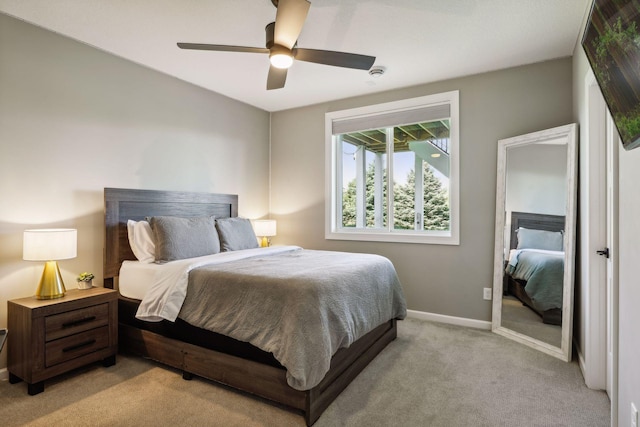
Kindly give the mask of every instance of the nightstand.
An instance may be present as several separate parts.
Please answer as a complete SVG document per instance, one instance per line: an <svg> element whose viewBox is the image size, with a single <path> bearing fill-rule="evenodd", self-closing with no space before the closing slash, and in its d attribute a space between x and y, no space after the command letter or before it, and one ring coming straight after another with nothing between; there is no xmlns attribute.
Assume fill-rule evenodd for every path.
<svg viewBox="0 0 640 427"><path fill-rule="evenodd" d="M44 391L44 381L58 375L102 359L103 366L115 365L117 349L117 291L105 288L92 288L87 290L72 289L67 291L64 297L50 300L41 300L31 297L8 301L8 328L11 332L7 338L8 357L7 361L10 383L14 384L23 380L28 383L28 394L34 395Z"/></svg>

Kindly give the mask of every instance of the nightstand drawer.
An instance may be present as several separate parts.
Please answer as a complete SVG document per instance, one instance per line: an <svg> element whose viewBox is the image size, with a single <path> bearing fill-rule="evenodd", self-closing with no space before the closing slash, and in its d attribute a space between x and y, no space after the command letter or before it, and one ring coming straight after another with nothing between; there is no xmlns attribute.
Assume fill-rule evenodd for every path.
<svg viewBox="0 0 640 427"><path fill-rule="evenodd" d="M47 342L45 349L45 360L46 368L83 355L91 353L107 347L109 344L109 336L108 325L98 328L53 341Z"/></svg>
<svg viewBox="0 0 640 427"><path fill-rule="evenodd" d="M50 341L95 328L101 326L107 325L109 320L108 317L109 311L108 304L104 303L59 314L47 316L45 319L45 341Z"/></svg>

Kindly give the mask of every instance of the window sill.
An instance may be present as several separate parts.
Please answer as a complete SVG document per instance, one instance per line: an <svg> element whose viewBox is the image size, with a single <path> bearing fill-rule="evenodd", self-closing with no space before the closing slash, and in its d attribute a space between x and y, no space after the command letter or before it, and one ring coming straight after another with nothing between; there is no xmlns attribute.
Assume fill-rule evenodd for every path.
<svg viewBox="0 0 640 427"><path fill-rule="evenodd" d="M391 232L383 232L383 233L372 231L355 230L353 231L327 232L324 237L328 240L370 241L382 242L401 243L428 244L445 245L459 245L459 237L453 236L448 232L443 232L438 234L432 233L428 235L403 231Z"/></svg>

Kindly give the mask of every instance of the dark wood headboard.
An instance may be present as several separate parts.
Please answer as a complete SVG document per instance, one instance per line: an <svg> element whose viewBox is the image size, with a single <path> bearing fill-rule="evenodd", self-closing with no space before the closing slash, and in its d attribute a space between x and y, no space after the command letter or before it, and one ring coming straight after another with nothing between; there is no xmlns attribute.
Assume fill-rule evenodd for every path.
<svg viewBox="0 0 640 427"><path fill-rule="evenodd" d="M550 231L563 231L565 227L565 216L543 214L519 212L512 211L511 217L510 249L515 249L517 245L517 241L516 230L520 227L531 229Z"/></svg>
<svg viewBox="0 0 640 427"><path fill-rule="evenodd" d="M113 288L114 278L118 276L121 265L124 260L135 260L129 244L127 232L127 219L138 221L150 216L176 216L189 217L213 215L218 218L229 217L236 217L238 213L238 195L205 193L108 188L104 188L105 215L104 286Z"/></svg>

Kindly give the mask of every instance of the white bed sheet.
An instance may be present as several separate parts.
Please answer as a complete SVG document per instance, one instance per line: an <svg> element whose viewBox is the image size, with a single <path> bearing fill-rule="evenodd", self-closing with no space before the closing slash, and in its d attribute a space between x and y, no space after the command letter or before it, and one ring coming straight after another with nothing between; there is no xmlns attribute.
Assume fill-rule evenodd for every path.
<svg viewBox="0 0 640 427"><path fill-rule="evenodd" d="M146 264L136 261L124 261L120 270L118 286L120 294L125 297L142 300L136 315L138 319L154 322L158 322L164 319L175 322L185 297L189 271L203 265L217 264L270 253L276 253L302 249L297 246L276 246L278 247L258 248L226 252L194 258L173 261L162 264Z"/></svg>
<svg viewBox="0 0 640 427"><path fill-rule="evenodd" d="M201 265L207 263L211 260L212 262L229 256L230 253L220 253L184 260L180 260L159 264L128 260L123 262L119 274L119 291L122 296L134 299L142 300L150 289L157 281L156 275L168 274L176 269L176 265L184 266L195 264ZM236 252L243 253L248 251L237 251Z"/></svg>
<svg viewBox="0 0 640 427"><path fill-rule="evenodd" d="M159 264L151 263L143 263L139 261L124 261L121 267L118 280L119 291L122 296L134 299L142 300L149 288L153 285L156 272L161 270L163 266Z"/></svg>

